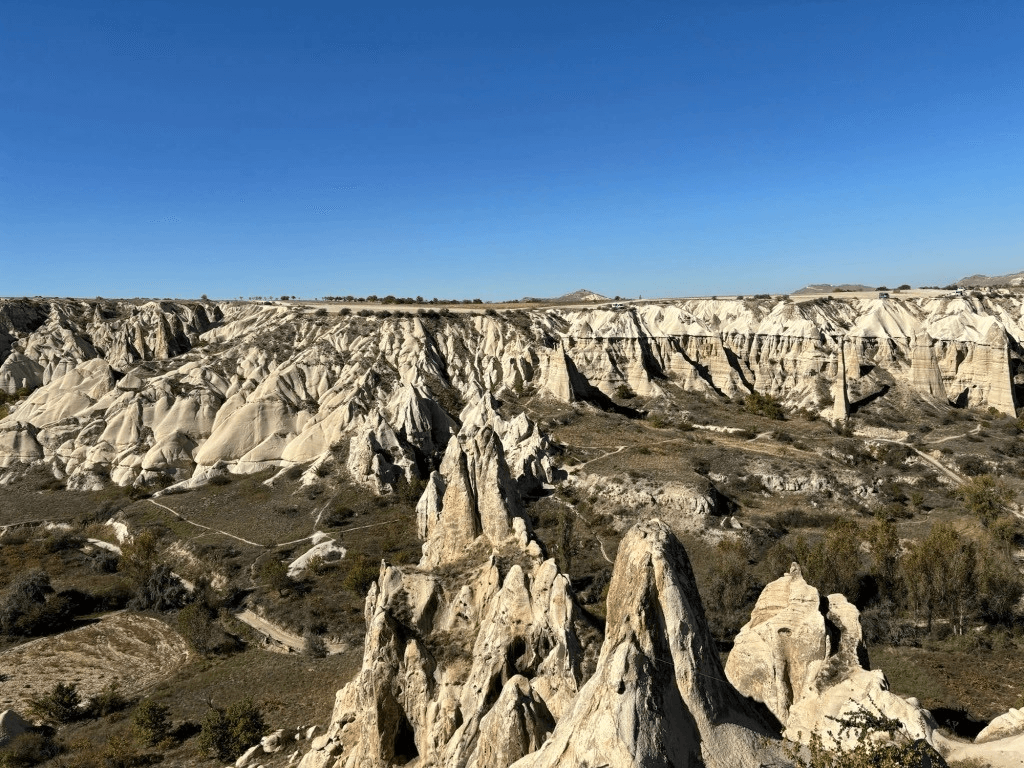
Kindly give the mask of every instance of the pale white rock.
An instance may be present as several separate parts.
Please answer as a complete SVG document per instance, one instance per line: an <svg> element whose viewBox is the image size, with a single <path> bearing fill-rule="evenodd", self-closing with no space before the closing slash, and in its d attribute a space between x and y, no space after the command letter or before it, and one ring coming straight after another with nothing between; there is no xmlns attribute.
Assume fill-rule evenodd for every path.
<svg viewBox="0 0 1024 768"><path fill-rule="evenodd" d="M322 532L318 531L312 537L313 545L288 565L288 575L294 578L300 577L308 567L313 558L319 558L324 562L335 562L343 558L347 550Z"/></svg>
<svg viewBox="0 0 1024 768"><path fill-rule="evenodd" d="M596 671L540 749L515 763L516 768L543 768L600 765L616 768L639 765L672 767L693 766L722 767L761 766L779 761L771 740L777 737L769 713L742 696L727 682L710 635L685 551L665 524L655 520L636 525L621 542L609 591L606 633Z"/></svg>
<svg viewBox="0 0 1024 768"><path fill-rule="evenodd" d="M37 438L38 430L32 424L18 421L5 420L0 426L0 467L6 468L12 465L22 463L29 464L42 460L44 456L44 451Z"/></svg>
<svg viewBox="0 0 1024 768"><path fill-rule="evenodd" d="M740 692L766 705L784 726L786 739L807 743L814 734L822 738L827 746L850 747L855 736L841 733L839 721L863 708L900 721L913 739L922 739L935 746L935 722L925 709L890 692L883 672L869 669L857 609L838 593L823 600L816 589L806 583L796 563L786 575L766 586L753 609L750 621L740 630L725 668L728 679Z"/></svg>
<svg viewBox="0 0 1024 768"><path fill-rule="evenodd" d="M1024 733L1024 708L1018 709L1011 708L1005 713L995 718L977 735L975 742L980 743L1002 739Z"/></svg>
<svg viewBox="0 0 1024 768"><path fill-rule="evenodd" d="M659 398L666 377L686 390L735 396L754 390L775 395L791 407L819 408L825 385L836 390L845 377L854 400L882 391L882 379L896 382L894 395L1015 411L1013 372L1019 366L1024 335L1024 306L1020 297L787 301L706 299L634 305L617 312L602 307L524 311L489 317L316 318L297 307L233 304L222 307L184 302L107 302L0 300L0 388L39 387L14 407L4 423L32 424L44 455L34 459L67 476L70 488L94 487L109 475L123 485L203 475L220 461L239 473L317 461L332 449L373 435L362 479L382 493L402 474L408 479L436 465L458 424L457 403L475 403L491 395L539 393L570 402L612 396L622 383L644 397ZM513 478L526 493L554 480L549 447L527 418L491 418L489 425L500 437ZM846 377L839 376L838 353L845 359ZM876 379L870 371L880 368L892 377Z"/></svg>

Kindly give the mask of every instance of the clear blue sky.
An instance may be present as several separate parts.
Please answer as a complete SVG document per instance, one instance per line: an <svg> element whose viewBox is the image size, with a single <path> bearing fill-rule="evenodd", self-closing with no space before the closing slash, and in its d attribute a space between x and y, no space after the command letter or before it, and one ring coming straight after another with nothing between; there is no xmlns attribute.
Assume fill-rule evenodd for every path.
<svg viewBox="0 0 1024 768"><path fill-rule="evenodd" d="M610 295L666 296L791 290L810 282L944 283L972 273L1003 274L1024 268L1024 2L689 0L649 2L264 2L257 0L66 2L5 0L0 23L0 295L136 296L385 294L494 299L561 293L583 287Z"/></svg>

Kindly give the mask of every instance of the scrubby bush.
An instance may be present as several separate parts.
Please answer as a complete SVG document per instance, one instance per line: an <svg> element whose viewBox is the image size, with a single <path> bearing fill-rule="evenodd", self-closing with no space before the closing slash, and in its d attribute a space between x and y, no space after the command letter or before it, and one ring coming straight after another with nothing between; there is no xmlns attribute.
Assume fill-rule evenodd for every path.
<svg viewBox="0 0 1024 768"><path fill-rule="evenodd" d="M774 420L783 420L785 416L785 412L780 402L770 395L760 393L755 391L746 396L744 400L744 409L749 413L762 416Z"/></svg>
<svg viewBox="0 0 1024 768"><path fill-rule="evenodd" d="M308 631L304 633L303 641L304 639L303 651L306 655L312 658L325 658L328 652L325 640L320 634Z"/></svg>
<svg viewBox="0 0 1024 768"><path fill-rule="evenodd" d="M182 607L188 599L188 593L181 581L172 571L169 565L162 563L154 568L146 579L137 589L133 598L129 602L128 607L137 610L171 611Z"/></svg>
<svg viewBox="0 0 1024 768"><path fill-rule="evenodd" d="M796 747L790 749L790 757L798 768L937 768L946 764L943 758L923 739L912 739L901 721L871 711L862 705L858 710L838 720L839 727L838 736L843 743L853 736L853 746L846 748L827 747L819 734L812 734L807 751L803 752Z"/></svg>
<svg viewBox="0 0 1024 768"><path fill-rule="evenodd" d="M28 768L44 762L62 753L64 748L62 743L55 739L52 730L36 729L20 734L0 749L0 768Z"/></svg>
<svg viewBox="0 0 1024 768"><path fill-rule="evenodd" d="M343 586L358 595L365 595L371 585L377 578L379 574L379 568L360 553L349 562L348 570L343 581Z"/></svg>
<svg viewBox="0 0 1024 768"><path fill-rule="evenodd" d="M259 741L264 734L266 727L262 712L249 698L231 704L227 709L212 708L203 723L199 741L199 747L208 753L213 753L220 761L233 761L245 750Z"/></svg>
<svg viewBox="0 0 1024 768"><path fill-rule="evenodd" d="M129 699L121 693L119 684L115 680L107 685L97 694L89 699L85 709L90 717L104 717L126 709L131 703Z"/></svg>
<svg viewBox="0 0 1024 768"><path fill-rule="evenodd" d="M167 706L151 700L144 700L136 709L132 717L132 730L138 739L147 746L156 746L168 737L171 729L170 710Z"/></svg>
<svg viewBox="0 0 1024 768"><path fill-rule="evenodd" d="M984 475L988 472L988 465L986 461L979 456L969 455L959 459L958 464L959 468L962 473L971 477L976 477Z"/></svg>
<svg viewBox="0 0 1024 768"><path fill-rule="evenodd" d="M1005 482L989 474L981 474L971 478L957 489L956 494L963 503L968 512L978 517L985 526L989 526L1005 513L1007 506L1014 498L1014 492Z"/></svg>
<svg viewBox="0 0 1024 768"><path fill-rule="evenodd" d="M176 623L179 632L193 651L204 655L209 651L213 630L213 617L208 607L201 602L197 601L184 607L178 614Z"/></svg>
<svg viewBox="0 0 1024 768"><path fill-rule="evenodd" d="M260 582L267 588L276 591L279 596L293 585L292 580L287 571L287 567L284 562L272 555L261 561L257 569L257 575Z"/></svg>
<svg viewBox="0 0 1024 768"><path fill-rule="evenodd" d="M616 398L623 400L634 399L636 396L632 389L625 382L616 386L615 393Z"/></svg>
<svg viewBox="0 0 1024 768"><path fill-rule="evenodd" d="M80 706L82 702L76 684L58 682L46 693L40 696L29 700L27 710L30 716L51 725L63 725L79 719L84 713Z"/></svg>

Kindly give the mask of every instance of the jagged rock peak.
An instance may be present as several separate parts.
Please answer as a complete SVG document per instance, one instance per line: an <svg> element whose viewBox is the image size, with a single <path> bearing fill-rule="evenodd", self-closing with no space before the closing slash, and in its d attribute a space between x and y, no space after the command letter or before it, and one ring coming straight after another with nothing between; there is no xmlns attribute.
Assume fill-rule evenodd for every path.
<svg viewBox="0 0 1024 768"><path fill-rule="evenodd" d="M301 768L383 768L415 761L422 768L504 768L539 746L568 709L580 686L583 651L576 629L580 616L568 580L552 561L506 565L493 556L483 564L444 573L384 565L367 598L365 612L367 626L362 669L338 695L330 725L302 761Z"/></svg>
<svg viewBox="0 0 1024 768"><path fill-rule="evenodd" d="M924 739L934 746L935 724L929 713L914 700L905 700L890 692L883 672L870 669L857 610L841 593L824 597L804 580L799 566L794 562L787 574L765 586L752 612L750 621L740 630L725 668L728 679L742 693L766 705L785 727L785 738L806 743L816 733L830 746L840 742L839 721L864 707L902 722L913 739Z"/></svg>
<svg viewBox="0 0 1024 768"><path fill-rule="evenodd" d="M541 554L539 546L531 540L531 533L518 488L510 473L501 440L490 426L475 428L469 436L463 433L450 440L439 470L432 474L425 492L417 506L419 532L424 539L422 566L436 566L464 559L475 543L482 543L487 551L513 538L521 550L528 550L537 558Z"/></svg>
<svg viewBox="0 0 1024 768"><path fill-rule="evenodd" d="M515 763L515 768L567 768L571 766L598 765L611 767L642 766L729 768L780 764L770 741L779 731L767 710L740 695L726 679L706 622L703 609L686 552L668 526L657 519L635 525L620 544L609 591L606 635L595 673L540 750Z"/></svg>

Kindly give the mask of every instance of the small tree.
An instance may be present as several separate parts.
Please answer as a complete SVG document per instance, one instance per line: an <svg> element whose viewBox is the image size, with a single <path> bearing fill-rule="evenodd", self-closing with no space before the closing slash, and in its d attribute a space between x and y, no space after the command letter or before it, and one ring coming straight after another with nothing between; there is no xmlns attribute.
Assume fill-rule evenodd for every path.
<svg viewBox="0 0 1024 768"><path fill-rule="evenodd" d="M177 629L193 651L204 655L208 652L213 628L209 609L203 604L197 601L185 606L179 613L177 619Z"/></svg>
<svg viewBox="0 0 1024 768"><path fill-rule="evenodd" d="M902 722L879 713L872 712L860 704L858 710L839 719L839 742L846 742L852 738L852 747L827 747L819 734L812 734L808 748L808 758L802 756L797 748L791 748L789 756L799 768L936 768L947 765L942 757L923 739L912 740Z"/></svg>
<svg viewBox="0 0 1024 768"><path fill-rule="evenodd" d="M80 708L81 698L75 683L57 682L49 692L40 697L30 699L27 710L31 717L41 720L46 723L54 725L66 724L75 721L81 716L82 712Z"/></svg>
<svg viewBox="0 0 1024 768"><path fill-rule="evenodd" d="M753 391L744 399L744 409L749 413L766 417L775 420L783 420L785 416L785 412L780 402L770 395Z"/></svg>
<svg viewBox="0 0 1024 768"><path fill-rule="evenodd" d="M148 699L139 704L132 717L132 729L139 741L148 746L155 746L167 738L171 730L170 710L168 706Z"/></svg>
<svg viewBox="0 0 1024 768"><path fill-rule="evenodd" d="M325 658L328 654L326 643L321 635L308 629L304 634L304 645L303 650L306 655L312 658Z"/></svg>
<svg viewBox="0 0 1024 768"><path fill-rule="evenodd" d="M279 596L292 586L292 580L287 571L287 566L280 560L273 556L270 556L260 562L258 569L258 578L267 588L277 591Z"/></svg>
<svg viewBox="0 0 1024 768"><path fill-rule="evenodd" d="M200 748L207 752L215 753L218 759L224 761L233 761L248 748L261 739L266 728L262 713L252 700L247 698L234 703L225 710L220 708L212 708L203 723L199 743Z"/></svg>
<svg viewBox="0 0 1024 768"><path fill-rule="evenodd" d="M994 477L990 474L981 474L971 478L957 489L956 493L968 511L978 517L986 527L990 526L995 520L1005 513L1008 505L1014 499L1014 493L1005 482Z"/></svg>

